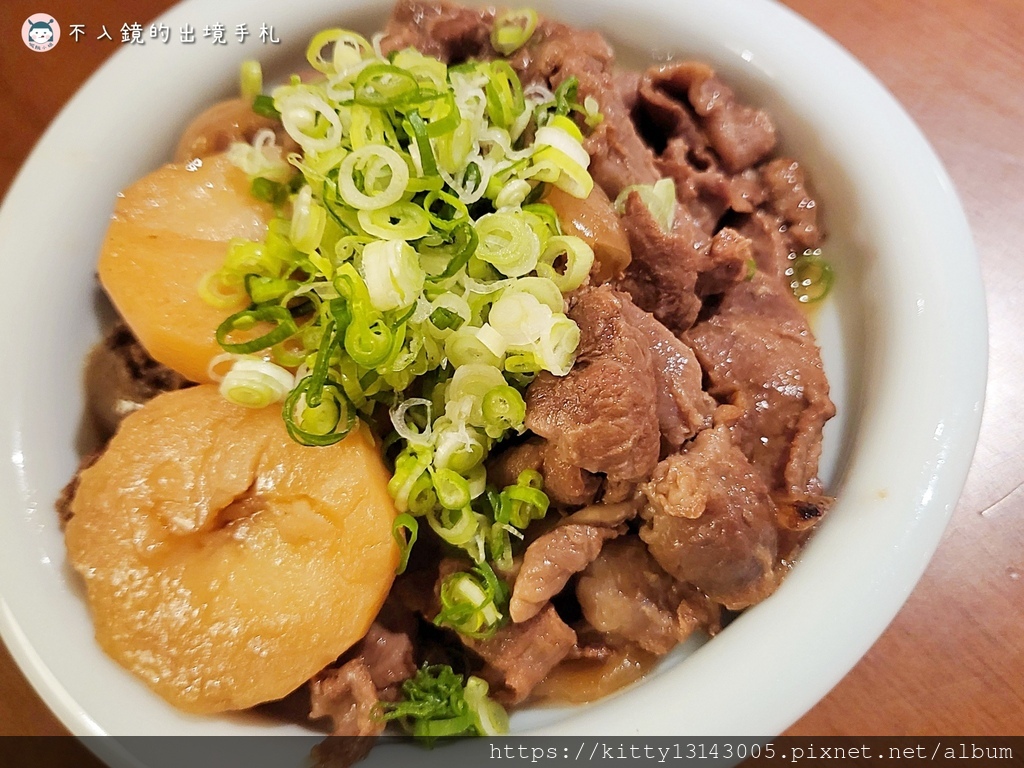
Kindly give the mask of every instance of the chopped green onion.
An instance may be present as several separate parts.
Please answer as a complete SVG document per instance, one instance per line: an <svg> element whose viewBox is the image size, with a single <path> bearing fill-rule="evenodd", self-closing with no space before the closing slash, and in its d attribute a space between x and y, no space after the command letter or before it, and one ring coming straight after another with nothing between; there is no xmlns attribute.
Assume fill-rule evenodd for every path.
<svg viewBox="0 0 1024 768"><path fill-rule="evenodd" d="M462 222L453 228L451 234L451 242L442 247L432 248L428 246L420 248L421 253L425 251L427 255L445 255L448 259L447 264L441 274L432 279L436 281L444 280L455 276L462 268L466 266L479 247L479 236L476 227L466 222Z"/></svg>
<svg viewBox="0 0 1024 768"><path fill-rule="evenodd" d="M575 353L580 340L580 331L578 326L565 316L555 318L548 331L538 344L540 361L544 369L557 376L564 376L569 372L575 360Z"/></svg>
<svg viewBox="0 0 1024 768"><path fill-rule="evenodd" d="M532 9L527 8L507 11L497 17L492 28L490 40L493 48L502 55L507 56L526 44L536 29L538 22L538 14Z"/></svg>
<svg viewBox="0 0 1024 768"><path fill-rule="evenodd" d="M402 513L395 518L392 528L392 534L400 549L400 560L396 570L396 575L401 575L406 569L411 551L418 537L418 523L416 519L407 513ZM403 530L409 532L403 535Z"/></svg>
<svg viewBox="0 0 1024 768"><path fill-rule="evenodd" d="M413 100L419 95L420 89L416 79L408 72L393 65L382 63L376 63L368 66L361 70L354 86L354 99L357 104L372 107L395 107Z"/></svg>
<svg viewBox="0 0 1024 768"><path fill-rule="evenodd" d="M469 571L460 571L449 575L442 581L439 591L441 610L433 620L434 624L454 629L465 636L481 639L492 637L497 630L507 622L506 609L509 596L509 588L494 572L486 562L479 562Z"/></svg>
<svg viewBox="0 0 1024 768"><path fill-rule="evenodd" d="M274 90L274 104L280 112L282 123L290 136L308 153L324 152L336 148L342 139L343 128L337 113L327 101L313 91L296 86L283 86Z"/></svg>
<svg viewBox="0 0 1024 768"><path fill-rule="evenodd" d="M286 370L274 364L260 359L243 357L236 360L220 383L220 391L224 398L238 405L256 409L263 408L284 399L295 385L294 376Z"/></svg>
<svg viewBox="0 0 1024 768"><path fill-rule="evenodd" d="M531 293L506 291L492 306L489 315L489 322L504 338L509 345L520 346L530 345L538 342L551 326L554 318L550 306L542 303Z"/></svg>
<svg viewBox="0 0 1024 768"><path fill-rule="evenodd" d="M509 719L506 710L499 704L488 697L489 686L487 682L480 678L471 675L467 680L465 686L465 699L472 715L477 733L482 736L498 736L507 733L509 728Z"/></svg>
<svg viewBox="0 0 1024 768"><path fill-rule="evenodd" d="M507 129L511 127L517 117L526 107L521 83L517 75L508 62L499 59L489 63L488 71L489 77L485 86L487 114L494 125Z"/></svg>
<svg viewBox="0 0 1024 768"><path fill-rule="evenodd" d="M647 207L662 230L667 233L673 229L676 201L674 180L665 177L652 185L648 184L632 185L625 187L617 197L614 204L617 212L621 215L625 212L625 203L631 193L635 191Z"/></svg>
<svg viewBox="0 0 1024 768"><path fill-rule="evenodd" d="M259 94L253 97L252 108L253 112L261 116L276 120L280 119L281 115L274 103L274 99L270 96Z"/></svg>
<svg viewBox="0 0 1024 768"><path fill-rule="evenodd" d="M814 303L823 300L831 291L834 281L834 272L829 262L822 258L820 249L806 251L795 259L792 266L787 272L791 280L790 284L794 294L801 303Z"/></svg>
<svg viewBox="0 0 1024 768"><path fill-rule="evenodd" d="M205 274L199 283L198 291L201 298L208 304L219 309L236 309L248 303L243 280L229 280L222 270Z"/></svg>
<svg viewBox="0 0 1024 768"><path fill-rule="evenodd" d="M491 264L503 274L512 277L517 277L529 274L537 265L537 261L540 256L540 242L536 235L523 218L510 213L492 213L482 217L476 221L476 230L479 241L476 251L476 256L483 261Z"/></svg>
<svg viewBox="0 0 1024 768"><path fill-rule="evenodd" d="M594 260L593 250L586 242L575 236L555 236L550 238L544 251L540 256L537 268L538 275L551 279L562 293L567 293L579 287L588 276ZM559 262L565 260L561 273L559 269Z"/></svg>
<svg viewBox="0 0 1024 768"><path fill-rule="evenodd" d="M401 684L402 699L396 702L380 702L381 717L386 721L398 721L404 729L416 738L429 742L441 737L469 735L494 736L507 732L508 719L503 707L489 697L487 682L474 676L463 678L446 665L425 665L412 677Z"/></svg>
<svg viewBox="0 0 1024 768"><path fill-rule="evenodd" d="M431 228L431 222L423 208L410 202L399 202L387 207L374 210L360 210L357 216L359 223L367 234L385 240L417 240L428 234Z"/></svg>
<svg viewBox="0 0 1024 768"><path fill-rule="evenodd" d="M329 75L334 74L358 63L364 58L373 55L373 48L365 38L351 31L340 29L326 29L314 36L307 49L306 58L310 65L319 72ZM323 50L329 45L333 47L330 61L323 58Z"/></svg>
<svg viewBox="0 0 1024 768"><path fill-rule="evenodd" d="M400 200L404 194L410 178L408 166L396 151L386 146L368 145L356 150L347 156L339 168L338 189L344 201L357 210L373 210L392 205ZM363 189L359 189L356 180L356 172L361 177Z"/></svg>
<svg viewBox="0 0 1024 768"><path fill-rule="evenodd" d="M243 99L252 100L262 92L263 82L261 65L258 61L252 60L246 60L242 62L240 70L240 85L241 95Z"/></svg>
<svg viewBox="0 0 1024 768"><path fill-rule="evenodd" d="M433 150L430 143L426 124L418 112L414 111L408 115L408 130L412 133L422 174L426 176L433 176L437 174L437 167Z"/></svg>
<svg viewBox="0 0 1024 768"><path fill-rule="evenodd" d="M443 307L438 307L431 312L429 318L434 327L440 330L456 329L465 321L460 315Z"/></svg>
<svg viewBox="0 0 1024 768"><path fill-rule="evenodd" d="M379 318L370 319L363 314L353 319L346 330L344 337L344 346L346 351L355 362L367 368L372 368L378 365L388 358L392 351L394 339L394 332Z"/></svg>
<svg viewBox="0 0 1024 768"><path fill-rule="evenodd" d="M557 115L566 116L573 109L576 104L576 100L579 83L578 79L574 76L570 76L564 80L557 87L554 94L556 104L555 111Z"/></svg>
<svg viewBox="0 0 1024 768"><path fill-rule="evenodd" d="M310 446L323 446L330 445L344 439L355 425L357 419L354 408L338 387L332 384L325 385L325 396L317 407L308 407L305 401L305 395L309 387L310 377L306 377L299 382L286 398L283 408L283 416L288 433L296 442Z"/></svg>
<svg viewBox="0 0 1024 768"><path fill-rule="evenodd" d="M362 267L370 302L375 309L383 311L408 307L413 304L423 289L425 278L425 274L418 262L416 251L406 242L397 239L373 241L364 247L362 257Z"/></svg>
<svg viewBox="0 0 1024 768"><path fill-rule="evenodd" d="M294 291L301 285L298 281L272 277L267 277L254 274L250 274L245 277L244 285L246 291L254 303L259 304L275 301Z"/></svg>
<svg viewBox="0 0 1024 768"><path fill-rule="evenodd" d="M311 187L307 185L300 190L293 203L293 211L289 236L294 247L299 251L306 254L311 253L319 246L326 227L326 210L320 205L313 201Z"/></svg>
<svg viewBox="0 0 1024 768"><path fill-rule="evenodd" d="M491 390L484 396L482 407L485 431L491 438L498 439L508 430L522 431L526 412L525 402L521 394L513 387L506 385L501 385Z"/></svg>
<svg viewBox="0 0 1024 768"><path fill-rule="evenodd" d="M283 201L286 194L286 189L284 185L280 183L264 177L258 177L253 179L250 189L252 196L265 202L279 204Z"/></svg>
<svg viewBox="0 0 1024 768"><path fill-rule="evenodd" d="M266 306L253 309L242 310L228 317L216 330L216 338L221 347L226 351L238 354L247 354L271 347L296 333L298 329L289 311L281 306ZM243 342L229 342L227 337L234 332L252 330L258 323L276 323L275 328L260 336Z"/></svg>
<svg viewBox="0 0 1024 768"><path fill-rule="evenodd" d="M468 483L461 475L450 469L438 469L433 474L433 486L439 502L445 509L460 510L467 506L471 500L470 491Z"/></svg>

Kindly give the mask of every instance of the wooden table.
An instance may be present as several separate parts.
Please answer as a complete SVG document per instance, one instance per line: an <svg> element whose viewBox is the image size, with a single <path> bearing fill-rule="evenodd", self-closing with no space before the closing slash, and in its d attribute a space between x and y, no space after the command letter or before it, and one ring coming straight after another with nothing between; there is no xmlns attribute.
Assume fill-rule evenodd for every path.
<svg viewBox="0 0 1024 768"><path fill-rule="evenodd" d="M1024 376L1024 302L1018 301L1024 281L1024 100L1024 3L1019 0L786 0L788 4L842 43L886 84L917 121L952 174L968 214L982 262L989 303L991 342L990 381L981 438L963 497L933 562L903 610L865 658L828 696L790 729L789 735L1024 735L1024 408L1016 376ZM0 12L0 194L4 193L29 150L62 105L102 61L120 46L119 30L124 22L147 22L171 3L166 0L141 0L128 6L107 0L4 0ZM66 731L40 701L0 645L0 734L60 734ZM65 39L52 52L34 54L17 41L22 20L42 9L64 23L83 23L90 32L105 24L115 41Z"/></svg>

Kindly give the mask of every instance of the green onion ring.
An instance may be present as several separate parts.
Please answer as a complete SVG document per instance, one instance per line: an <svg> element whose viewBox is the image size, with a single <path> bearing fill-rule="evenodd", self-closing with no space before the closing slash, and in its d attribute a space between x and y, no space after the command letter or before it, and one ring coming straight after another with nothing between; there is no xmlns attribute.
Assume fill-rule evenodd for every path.
<svg viewBox="0 0 1024 768"><path fill-rule="evenodd" d="M357 419L355 409L338 386L332 383L326 383L324 389L330 392L338 407L338 417L331 430L320 433L309 432L301 427L295 418L295 412L300 400L307 392L311 382L311 377L307 376L298 383L285 400L282 412L287 431L291 437L302 445L311 446L326 446L336 443L345 438L354 426Z"/></svg>
<svg viewBox="0 0 1024 768"><path fill-rule="evenodd" d="M272 305L243 310L228 317L216 330L216 340L225 351L237 354L248 354L276 345L299 331L289 311L283 307ZM277 323L276 327L268 333L246 342L232 343L226 340L228 335L242 326L249 328L261 321Z"/></svg>

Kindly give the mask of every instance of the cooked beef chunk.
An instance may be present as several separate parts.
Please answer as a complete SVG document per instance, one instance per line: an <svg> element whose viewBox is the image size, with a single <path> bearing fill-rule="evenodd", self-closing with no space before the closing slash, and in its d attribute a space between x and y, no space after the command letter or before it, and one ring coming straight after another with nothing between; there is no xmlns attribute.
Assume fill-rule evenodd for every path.
<svg viewBox="0 0 1024 768"><path fill-rule="evenodd" d="M606 286L578 291L568 314L581 328L580 354L572 371L562 378L542 373L527 391L527 427L548 442L527 442L497 462L510 468L543 467L547 490L554 500L564 503L588 503L594 495L587 496L589 474L604 474L610 487L622 490L611 498L626 498L629 490L621 484L633 484L649 476L663 449L674 450L708 424L715 404L712 398L702 391L702 372L691 349L655 319L634 305L629 297ZM503 482L513 481L513 473L498 469ZM566 488L579 493L565 494Z"/></svg>
<svg viewBox="0 0 1024 768"><path fill-rule="evenodd" d="M331 718L331 735L349 737L375 737L383 731L385 723L375 716L375 708L380 701L394 701L400 696L398 684L414 675L417 669L414 651L415 619L408 611L398 608L396 601L389 601L361 640L342 656L336 666L328 667L310 681L310 719ZM348 756L351 751L360 758L372 746L373 738L368 738L367 744L341 745L324 745L334 760L330 765L338 765L337 758Z"/></svg>
<svg viewBox="0 0 1024 768"><path fill-rule="evenodd" d="M712 236L703 233L678 205L672 230L666 233L637 194L633 193L626 199L622 222L630 244L632 260L619 284L639 307L653 314L656 319L677 334L682 333L694 323L701 307L701 301L696 292L698 273L706 263Z"/></svg>
<svg viewBox="0 0 1024 768"><path fill-rule="evenodd" d="M706 160L708 148L713 150L728 172L737 173L753 166L768 156L776 145L776 130L768 114L739 102L732 89L720 80L713 70L705 64L696 62L675 62L647 69L639 87L640 102L650 118L670 136L684 138L695 156Z"/></svg>
<svg viewBox="0 0 1024 768"><path fill-rule="evenodd" d="M702 432L678 454L674 454L659 464L650 481L641 486L647 502L641 512L646 522L639 534L660 566L677 579L692 584L713 600L733 610L754 604L772 592L777 584L775 565L777 551L776 512L767 487L745 456L732 442L732 435L726 425L720 425Z"/></svg>
<svg viewBox="0 0 1024 768"><path fill-rule="evenodd" d="M119 321L110 328L101 342L94 347L87 360L85 373L87 401L106 438L114 433L122 419L161 392L176 390L192 385L184 377L152 359L135 337L125 323Z"/></svg>
<svg viewBox="0 0 1024 768"><path fill-rule="evenodd" d="M822 510L828 505L816 476L821 449L821 431L825 422L835 414L819 353L805 318L786 289L760 273L752 281L739 283L726 293L716 313L692 329L688 337L710 381L709 392L719 400L740 407L742 415L732 427L736 441L780 504L807 503Z"/></svg>
<svg viewBox="0 0 1024 768"><path fill-rule="evenodd" d="M657 380L647 339L624 319L622 306L629 299L606 286L579 292L568 315L580 326L581 338L577 363L564 378L541 373L527 391L527 428L548 440L561 461L594 473L603 473L613 480L639 481L649 476L660 455L660 436L657 411Z"/></svg>
<svg viewBox="0 0 1024 768"><path fill-rule="evenodd" d="M494 18L494 10L469 8L446 2L411 0L398 0L386 25L380 43L381 49L385 54L411 47L426 55L435 57L449 63L456 64L472 58L491 58L495 53L490 45L490 33Z"/></svg>
<svg viewBox="0 0 1024 768"><path fill-rule="evenodd" d="M575 29L552 21L543 21L527 46L518 53L512 62L524 83L539 83L555 88L569 77L575 77L579 84L579 98L593 97L598 102L603 119L588 137L584 145L592 159L590 173L612 200L629 184L652 183L660 178L653 153L640 136L630 118L630 108L622 98L628 94L633 81L628 75L621 82L613 68L613 53L607 42L598 33Z"/></svg>
<svg viewBox="0 0 1024 768"><path fill-rule="evenodd" d="M637 516L639 510L638 501L624 501L620 502L597 504L582 508L565 519L564 523L617 529Z"/></svg>
<svg viewBox="0 0 1024 768"><path fill-rule="evenodd" d="M662 178L654 152L644 141L631 117L637 79L631 76L621 76L614 72L612 51L601 37L548 22L527 48L526 65L521 68L524 79L538 79L555 87L570 75L578 79L580 98L593 97L599 104L603 119L587 138L584 145L591 157L590 174L610 199L614 199L629 185L652 184ZM634 195L627 201L622 221L632 253L632 261L621 284L639 305L674 330L685 330L695 319L700 304L693 292L699 270L706 267L705 258L710 246L711 232L703 232L686 209L677 204L672 232L664 233L642 202Z"/></svg>
<svg viewBox="0 0 1024 768"><path fill-rule="evenodd" d="M716 631L718 624L718 610L692 587L675 579L661 568L641 541L633 537L624 537L607 543L597 557L579 577L576 587L576 595L588 624L615 643L629 642L655 654L665 654L701 626Z"/></svg>
<svg viewBox="0 0 1024 768"><path fill-rule="evenodd" d="M811 248L818 244L821 235L817 220L817 205L806 186L803 170L798 162L790 158L777 158L764 165L761 174L765 184L769 206L782 220L786 233L796 247L794 250Z"/></svg>
<svg viewBox="0 0 1024 768"><path fill-rule="evenodd" d="M576 643L576 634L558 615L554 608L549 604L532 618L524 622L506 625L488 640L463 639L466 646L477 654L486 663L480 675L491 684L494 697L514 705L524 701L536 685L560 662L571 652Z"/></svg>
<svg viewBox="0 0 1024 768"><path fill-rule="evenodd" d="M632 504L621 503L587 507L568 517L552 530L538 537L527 548L515 581L508 612L514 622L523 622L536 615L547 602L562 590L574 574L584 569L599 553L605 541L622 535L626 530L624 522L636 515L637 507Z"/></svg>
<svg viewBox="0 0 1024 768"><path fill-rule="evenodd" d="M377 736L383 731L384 722L374 717L374 711L379 700L370 670L362 658L357 657L336 668L328 668L310 681L311 701L310 719L331 718L331 734L335 736Z"/></svg>
<svg viewBox="0 0 1024 768"><path fill-rule="evenodd" d="M592 502L600 489L601 481L599 477L561 458L555 445L535 435L523 443L509 447L490 458L487 465L489 480L499 487L514 484L522 470L532 469L544 475L544 491L554 503L566 506L578 506Z"/></svg>
<svg viewBox="0 0 1024 768"><path fill-rule="evenodd" d="M392 609L391 603L386 603L381 615L371 625L367 633L346 655L363 660L381 700L392 700L397 694L397 685L415 674L417 667L414 652L415 622L411 614L401 615Z"/></svg>
<svg viewBox="0 0 1024 768"><path fill-rule="evenodd" d="M710 253L711 267L699 275L696 288L699 295L705 297L721 294L731 286L750 275L754 264L752 244L748 238L731 228L725 227L716 232L712 240Z"/></svg>
<svg viewBox="0 0 1024 768"><path fill-rule="evenodd" d="M514 622L522 622L534 617L550 599L562 591L572 575L584 569L599 553L605 541L621 534L613 528L569 524L560 526L536 539L526 550L509 606L509 614Z"/></svg>
<svg viewBox="0 0 1024 768"><path fill-rule="evenodd" d="M622 301L623 318L646 338L652 357L657 385L657 414L663 442L672 450L677 450L685 441L710 424L715 405L714 399L702 390L702 370L692 350L653 317L628 301Z"/></svg>
<svg viewBox="0 0 1024 768"><path fill-rule="evenodd" d="M764 194L761 178L756 170L751 169L738 174L731 174L718 167L715 159L711 156L697 156L681 136L668 139L665 149L657 158L657 167L664 176L674 181L677 199L689 216L705 234L712 234L727 212L749 213L763 202Z"/></svg>

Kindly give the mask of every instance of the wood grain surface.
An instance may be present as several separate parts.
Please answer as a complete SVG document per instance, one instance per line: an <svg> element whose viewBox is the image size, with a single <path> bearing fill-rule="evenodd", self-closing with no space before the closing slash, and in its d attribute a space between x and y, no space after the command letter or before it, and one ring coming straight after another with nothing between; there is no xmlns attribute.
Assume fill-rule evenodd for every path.
<svg viewBox="0 0 1024 768"><path fill-rule="evenodd" d="M1010 0L786 0L788 4L845 46L895 94L926 134L951 173L969 218L981 260L987 292L990 329L990 377L981 437L964 494L933 561L904 608L873 648L833 691L790 729L789 735L1022 735L1024 731L1024 402L1020 395L1024 366L1024 100L1024 1ZM4 194L35 141L74 91L120 44L119 30L124 22L147 22L171 3L164 0L140 0L128 6L105 0L4 0L0 6L0 195ZM0 646L0 735L42 735L66 733ZM66 24L84 23L90 35L76 44L67 36L52 52L31 53L18 39L24 18L43 9ZM104 23L115 40L92 39Z"/></svg>

